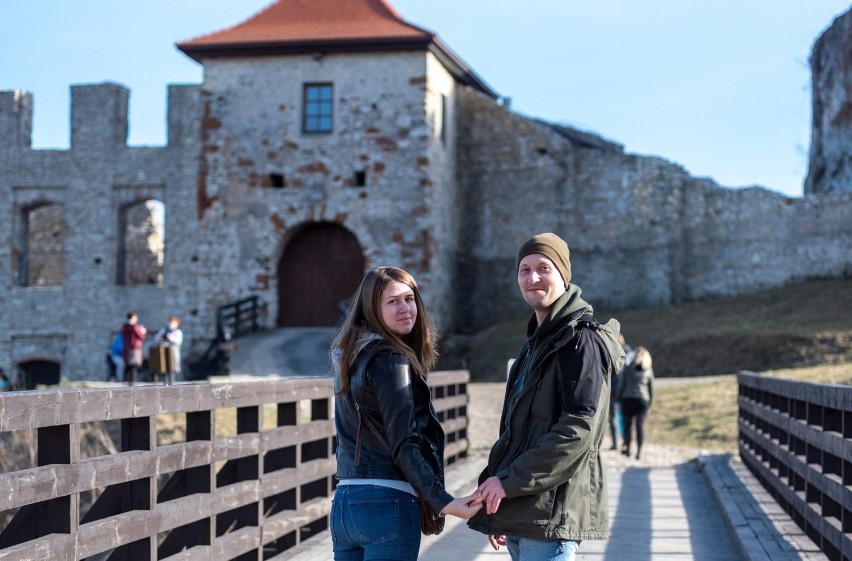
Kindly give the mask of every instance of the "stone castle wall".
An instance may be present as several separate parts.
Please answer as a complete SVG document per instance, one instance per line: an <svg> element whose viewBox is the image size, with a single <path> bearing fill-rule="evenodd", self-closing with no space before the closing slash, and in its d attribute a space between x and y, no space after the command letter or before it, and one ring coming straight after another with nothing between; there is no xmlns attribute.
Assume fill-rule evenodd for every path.
<svg viewBox="0 0 852 561"><path fill-rule="evenodd" d="M574 279L591 303L612 309L645 307L741 293L805 278L852 275L852 189L814 187L804 198L790 198L759 188L735 190L721 188L709 179L692 177L681 167L664 159L626 154L620 145L583 132L526 118L458 83L428 51L207 60L204 85L169 87L167 146L127 147L127 88L113 83L72 87L71 146L67 151L31 149L33 98L23 91L0 92L0 211L5 216L0 247L0 322L8 328L0 336L0 365L11 372L22 361L41 359L59 362L66 377L97 380L106 374L104 352L128 310L136 310L150 331L161 327L172 313L182 317L187 357L201 352L214 334L217 307L256 294L270 307L266 326L273 327L278 305L278 272L284 250L306 225L329 222L357 237L365 266L400 265L413 273L442 332L477 329L528 312L516 289L514 252L531 234L557 231L571 246ZM163 202L166 217L163 285L122 286L116 283L121 211L147 198ZM48 201L63 208L64 279L60 286L18 286L23 210ZM302 85L309 81L335 84L335 128L330 135L301 134ZM842 159L841 152L822 151L827 159ZM365 175L364 185L358 185L356 171ZM840 187L851 183L834 173Z"/></svg>
<svg viewBox="0 0 852 561"><path fill-rule="evenodd" d="M128 89L115 84L72 86L71 115L71 146L69 150L31 150L32 96L22 91L0 92L0 209L4 218L0 248L0 278L5 279L0 294L0 323L6 327L0 339L0 363L9 373L19 361L46 360L61 362L64 372L78 378L104 378L106 350L128 311L135 308L151 330L161 327L172 312L182 315L189 335L209 328L209 322L198 323L196 303L197 249L194 189L197 179L197 134L198 87L170 87L169 92L169 146L131 148L126 145ZM130 203L152 198L164 203L168 220L165 286L120 286L116 284L120 210ZM59 203L63 210L64 279L61 286L17 286L23 215L21 209L45 202Z"/></svg>
<svg viewBox="0 0 852 561"><path fill-rule="evenodd" d="M519 246L532 234L549 230L561 235L571 247L573 279L592 303L609 308L638 308L741 293L811 277L831 277L852 273L852 193L793 199L759 188L733 190L721 188L709 179L691 177L680 167L663 159L625 154L620 146L599 139L592 143L587 135L525 119L475 92L465 91L459 96L461 105L459 179L465 202L466 229L460 234L471 255L464 259L471 271L465 278L465 300L472 294L478 305L469 309L469 328L482 328L510 313L527 313L515 285L514 256Z"/></svg>

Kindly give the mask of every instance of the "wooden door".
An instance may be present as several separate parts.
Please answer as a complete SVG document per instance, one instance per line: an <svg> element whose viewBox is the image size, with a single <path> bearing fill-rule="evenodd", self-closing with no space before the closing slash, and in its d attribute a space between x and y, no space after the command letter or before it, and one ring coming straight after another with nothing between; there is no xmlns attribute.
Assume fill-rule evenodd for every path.
<svg viewBox="0 0 852 561"><path fill-rule="evenodd" d="M308 225L296 234L284 249L278 265L278 311L277 326L282 327L309 326L336 326L342 316L342 304L353 296L359 285L364 273L364 260L359 243L353 234L339 225L326 223Z"/></svg>

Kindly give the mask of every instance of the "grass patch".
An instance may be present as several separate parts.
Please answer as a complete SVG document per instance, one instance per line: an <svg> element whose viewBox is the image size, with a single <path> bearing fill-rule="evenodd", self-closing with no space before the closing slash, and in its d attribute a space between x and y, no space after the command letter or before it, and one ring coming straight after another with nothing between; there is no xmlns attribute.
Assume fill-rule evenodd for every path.
<svg viewBox="0 0 852 561"><path fill-rule="evenodd" d="M735 452L737 448L737 386L735 374L704 381L688 382L655 390L654 402L646 422L646 440L652 443L720 451ZM764 376L779 377L817 383L852 385L852 368L849 364L837 365L826 365L797 369L786 369L762 372Z"/></svg>
<svg viewBox="0 0 852 561"><path fill-rule="evenodd" d="M629 344L648 347L654 358L654 372L659 377L676 377L732 374L740 370L763 371L848 363L852 362L852 278L826 280L813 280L750 294L663 307L616 311L598 310L595 315L602 320L617 317ZM447 335L442 350L442 368L468 368L474 381L498 381L505 378L506 361L515 356L525 339L526 320L513 319L472 335Z"/></svg>

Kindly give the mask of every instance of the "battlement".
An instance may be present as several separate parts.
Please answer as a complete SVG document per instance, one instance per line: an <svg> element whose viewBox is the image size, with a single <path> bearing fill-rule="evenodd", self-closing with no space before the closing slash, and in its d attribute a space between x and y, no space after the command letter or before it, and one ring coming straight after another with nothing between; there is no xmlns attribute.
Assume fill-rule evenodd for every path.
<svg viewBox="0 0 852 561"><path fill-rule="evenodd" d="M128 131L129 90L120 84L108 83L88 85L76 85L71 87L71 150L91 148L102 150L119 145L126 146Z"/></svg>
<svg viewBox="0 0 852 561"><path fill-rule="evenodd" d="M121 84L106 82L98 84L81 84L71 86L71 140L70 145L72 150L96 150L100 152L126 147L128 136L129 89ZM0 90L0 149L22 149L32 148L32 136L34 101L32 93L24 90ZM174 146L197 142L198 85L169 85L168 90L168 118L167 145Z"/></svg>
<svg viewBox="0 0 852 561"><path fill-rule="evenodd" d="M33 114L33 98L31 93L23 90L10 90L8 91L0 91L0 146L6 145L17 148L27 148L31 147Z"/></svg>

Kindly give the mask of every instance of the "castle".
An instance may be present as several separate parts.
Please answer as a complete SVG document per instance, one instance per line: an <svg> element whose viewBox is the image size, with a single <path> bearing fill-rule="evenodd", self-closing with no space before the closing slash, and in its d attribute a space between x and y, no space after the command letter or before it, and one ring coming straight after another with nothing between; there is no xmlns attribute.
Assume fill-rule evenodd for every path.
<svg viewBox="0 0 852 561"><path fill-rule="evenodd" d="M214 335L218 307L254 295L266 304L266 327L333 325L366 268L388 263L413 272L442 331L478 329L525 312L512 273L516 248L533 233L550 230L563 235L571 248L575 281L593 303L612 308L635 308L734 294L814 276L833 277L852 273L852 184L821 189L816 177L804 198L790 198L759 188L729 191L664 159L627 154L621 146L594 135L517 115L500 102L500 96L435 34L403 20L385 0L279 0L239 25L177 44L180 50L204 66L204 83L168 87L168 143L161 147L127 147L129 90L114 82L71 87L71 140L69 150L31 149L33 95L19 90L0 92L0 205L5 243L0 244L1 367L31 378L101 379L105 374L104 353L128 309L153 331L175 313L183 318L186 356L200 353Z"/></svg>

